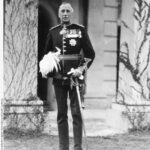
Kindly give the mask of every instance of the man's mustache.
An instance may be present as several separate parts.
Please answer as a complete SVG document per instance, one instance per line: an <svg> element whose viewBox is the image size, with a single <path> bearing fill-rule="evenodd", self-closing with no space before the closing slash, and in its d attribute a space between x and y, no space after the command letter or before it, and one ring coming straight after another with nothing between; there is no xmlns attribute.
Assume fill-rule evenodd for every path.
<svg viewBox="0 0 150 150"><path fill-rule="evenodd" d="M64 16L61 18L68 18L70 16Z"/></svg>

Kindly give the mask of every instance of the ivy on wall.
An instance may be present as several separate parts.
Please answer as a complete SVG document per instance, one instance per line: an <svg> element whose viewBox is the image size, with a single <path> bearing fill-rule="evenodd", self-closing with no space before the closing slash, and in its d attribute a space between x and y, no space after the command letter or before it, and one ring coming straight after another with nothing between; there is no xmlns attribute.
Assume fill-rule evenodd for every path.
<svg viewBox="0 0 150 150"><path fill-rule="evenodd" d="M119 90L117 102L120 103L135 104L139 104L143 103L144 100L146 102L150 101L150 4L149 0L134 0L135 6L134 5L133 17L132 15L134 22L134 29L131 29L126 22L122 21L122 28L126 28L133 36L134 38L133 42L129 43L129 41L123 41L121 42L121 46L119 62L120 67L119 82ZM121 35L124 36L126 35ZM133 46L130 45L132 44Z"/></svg>
<svg viewBox="0 0 150 150"><path fill-rule="evenodd" d="M30 95L36 95L37 83L37 36L38 18L37 0L7 0L5 1L4 16L5 20L4 21L4 95L5 99L17 99L15 100L23 99Z"/></svg>

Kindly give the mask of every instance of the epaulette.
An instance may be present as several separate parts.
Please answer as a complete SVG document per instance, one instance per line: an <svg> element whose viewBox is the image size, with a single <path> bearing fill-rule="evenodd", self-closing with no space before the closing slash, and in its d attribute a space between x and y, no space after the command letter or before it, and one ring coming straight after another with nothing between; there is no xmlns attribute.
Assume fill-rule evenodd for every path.
<svg viewBox="0 0 150 150"><path fill-rule="evenodd" d="M77 26L85 28L85 26L81 24L75 24L73 25L77 25Z"/></svg>
<svg viewBox="0 0 150 150"><path fill-rule="evenodd" d="M52 30L60 26L60 24L57 25L52 27L48 30Z"/></svg>

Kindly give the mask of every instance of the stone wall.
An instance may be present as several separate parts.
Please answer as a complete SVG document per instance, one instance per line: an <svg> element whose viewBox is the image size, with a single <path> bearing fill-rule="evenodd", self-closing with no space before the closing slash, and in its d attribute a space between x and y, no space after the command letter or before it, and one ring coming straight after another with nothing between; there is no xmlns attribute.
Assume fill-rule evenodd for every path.
<svg viewBox="0 0 150 150"><path fill-rule="evenodd" d="M28 97L34 96L36 95L37 87L37 39L38 15L37 0L5 0L4 14L5 18L4 23L4 74L4 98L7 99L13 99L17 100L24 99Z"/></svg>
<svg viewBox="0 0 150 150"><path fill-rule="evenodd" d="M112 97L115 97L116 93L116 78L117 50L117 30L118 8L118 0L89 0L88 21L88 31L95 51L96 55L95 59L91 67L88 71L87 78L88 78L87 83L87 92L85 96L89 101L89 103L88 101L90 107L99 109L104 108L109 108L111 107L111 103ZM96 106L92 105L95 104Z"/></svg>

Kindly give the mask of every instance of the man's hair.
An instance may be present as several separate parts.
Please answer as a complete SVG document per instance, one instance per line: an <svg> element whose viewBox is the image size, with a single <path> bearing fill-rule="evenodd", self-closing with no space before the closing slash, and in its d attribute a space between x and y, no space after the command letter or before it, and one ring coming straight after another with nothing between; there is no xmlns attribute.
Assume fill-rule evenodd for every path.
<svg viewBox="0 0 150 150"><path fill-rule="evenodd" d="M72 6L71 7L71 3L67 2L62 2L62 3L59 7L59 13L63 5L68 5L71 12L72 14L74 11L74 10Z"/></svg>

